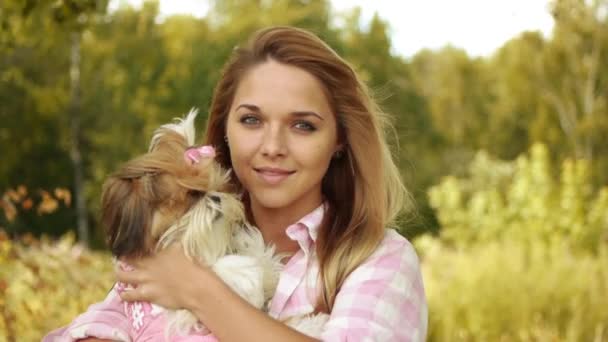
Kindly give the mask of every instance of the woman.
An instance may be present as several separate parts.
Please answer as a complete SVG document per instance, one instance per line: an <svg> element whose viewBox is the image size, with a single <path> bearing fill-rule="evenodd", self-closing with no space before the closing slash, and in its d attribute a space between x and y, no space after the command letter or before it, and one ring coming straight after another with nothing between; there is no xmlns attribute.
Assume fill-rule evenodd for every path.
<svg viewBox="0 0 608 342"><path fill-rule="evenodd" d="M293 317L319 312L330 313L330 318L324 328L322 339L330 341L423 341L426 334L427 308L418 261L412 246L394 230L386 229L409 199L387 145L384 134L384 117L351 67L317 37L304 30L288 27L274 27L257 32L246 47L236 48L215 90L206 133L207 143L216 148L218 161L226 168L232 168L232 182L242 194L249 219L259 228L268 244L274 244L279 252L286 253L285 266L267 314L256 310L235 294L207 268L188 261L179 248L171 248L151 258L133 261L136 271L117 273L118 280L136 285L136 289L123 294L122 299L150 301L166 307L190 309L221 341L308 341L312 339L286 326L281 321Z"/></svg>

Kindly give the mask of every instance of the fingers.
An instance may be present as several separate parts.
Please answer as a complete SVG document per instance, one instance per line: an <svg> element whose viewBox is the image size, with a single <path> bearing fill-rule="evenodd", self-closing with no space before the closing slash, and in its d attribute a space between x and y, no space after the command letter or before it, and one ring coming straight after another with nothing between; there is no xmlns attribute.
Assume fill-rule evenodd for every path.
<svg viewBox="0 0 608 342"><path fill-rule="evenodd" d="M171 245L154 255L146 257L129 259L121 258L117 263L115 267L115 272L118 280L122 282L129 283L133 285L139 284L148 278L153 277L160 272L165 272L167 268L186 257L180 244L176 243Z"/></svg>
<svg viewBox="0 0 608 342"><path fill-rule="evenodd" d="M115 274L118 282L121 283L130 285L131 286L124 287L124 291L119 291L120 296L123 300L128 302L133 301L144 301L144 288L141 283L141 277L138 271L132 268L125 270L125 268L130 266L118 265L115 268Z"/></svg>
<svg viewBox="0 0 608 342"><path fill-rule="evenodd" d="M140 273L136 270L128 271L117 269L115 270L117 281L125 283L130 284L134 286L139 285L142 281Z"/></svg>
<svg viewBox="0 0 608 342"><path fill-rule="evenodd" d="M139 287L131 289L130 289L120 292L120 296L122 300L129 302L136 301L150 301L150 297L146 291L146 287L144 286L139 286Z"/></svg>
<svg viewBox="0 0 608 342"><path fill-rule="evenodd" d="M200 270L184 253L183 249L179 243L175 243L163 250L151 256L126 261L121 258L121 262L127 263L131 266L130 270L122 267L116 267L115 274L117 279L120 283L132 285L120 293L121 298L126 301L145 301L154 303L169 308L178 308L183 307L186 300L189 296L183 294L190 288L184 286L184 281L181 280L183 276L192 278L192 274L199 274Z"/></svg>

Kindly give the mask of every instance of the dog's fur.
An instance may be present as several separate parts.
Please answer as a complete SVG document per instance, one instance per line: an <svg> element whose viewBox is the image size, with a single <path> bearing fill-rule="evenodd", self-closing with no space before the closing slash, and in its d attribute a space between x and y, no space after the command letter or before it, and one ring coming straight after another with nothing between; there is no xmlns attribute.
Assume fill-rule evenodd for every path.
<svg viewBox="0 0 608 342"><path fill-rule="evenodd" d="M180 243L188 257L210 267L235 291L255 307L262 309L275 291L281 267L280 256L275 255L272 247L266 247L260 232L247 224L241 202L228 186L228 172L224 170L214 161L204 162L191 165L183 158L185 150L194 144L195 137L194 122L197 113L193 110L182 120L162 126L154 133L148 152L126 163L104 183L102 195L102 224L106 228L108 244L115 258L147 256L174 243ZM183 334L204 329L195 316L185 310L169 310L166 337L176 333ZM314 336L318 335L326 317L317 317L292 320L289 324L305 333Z"/></svg>

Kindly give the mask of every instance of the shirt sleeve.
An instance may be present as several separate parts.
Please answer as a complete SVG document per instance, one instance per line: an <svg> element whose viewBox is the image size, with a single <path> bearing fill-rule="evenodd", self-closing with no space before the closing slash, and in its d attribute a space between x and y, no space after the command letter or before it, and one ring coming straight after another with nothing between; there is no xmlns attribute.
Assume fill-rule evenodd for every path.
<svg viewBox="0 0 608 342"><path fill-rule="evenodd" d="M125 314L123 304L115 285L102 302L91 305L86 311L71 322L68 326L57 329L51 332L42 339L42 342L70 342L89 337L93 337L118 341L131 341L129 334L129 321Z"/></svg>
<svg viewBox="0 0 608 342"><path fill-rule="evenodd" d="M322 341L424 341L426 337L428 313L426 300L418 258L411 244L396 232L390 229L376 251L361 265L348 276L337 295L329 320L324 327L321 337Z"/></svg>

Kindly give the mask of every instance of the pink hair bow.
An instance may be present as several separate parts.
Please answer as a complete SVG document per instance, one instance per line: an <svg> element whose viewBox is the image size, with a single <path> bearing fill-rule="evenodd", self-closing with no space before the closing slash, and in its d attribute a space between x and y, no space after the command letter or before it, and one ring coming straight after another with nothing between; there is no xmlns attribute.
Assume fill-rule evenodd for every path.
<svg viewBox="0 0 608 342"><path fill-rule="evenodd" d="M210 145L205 145L197 148L195 147L188 148L184 153L184 157L185 161L191 165L196 164L200 162L201 158L211 158L215 157L215 149Z"/></svg>

